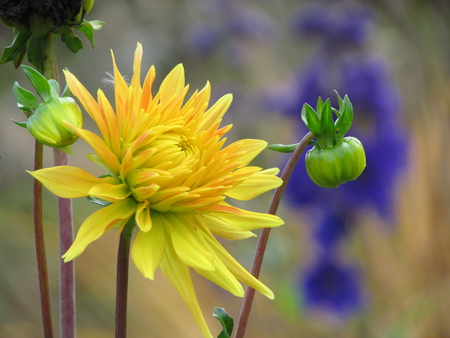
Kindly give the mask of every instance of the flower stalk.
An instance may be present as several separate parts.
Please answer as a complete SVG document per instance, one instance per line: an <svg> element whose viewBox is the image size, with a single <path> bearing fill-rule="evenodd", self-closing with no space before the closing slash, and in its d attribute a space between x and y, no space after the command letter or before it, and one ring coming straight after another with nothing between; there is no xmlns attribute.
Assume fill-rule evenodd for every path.
<svg viewBox="0 0 450 338"><path fill-rule="evenodd" d="M301 155L314 136L311 132L308 132L298 144L286 165L281 176L283 184L275 190L268 210L268 214L275 215L281 201L285 188L294 169ZM255 293L255 290L248 285L244 298L239 317L235 335L235 338L243 338L245 334L252 305ZM271 228L263 228L260 234L252 266L251 273L255 278L259 278L263 260Z"/></svg>
<svg viewBox="0 0 450 338"><path fill-rule="evenodd" d="M59 293L60 305L60 337L69 338L74 338L76 335L75 322L76 315L75 304L75 281L74 263L73 261L66 263L60 258L59 263L60 295ZM59 251L60 257L66 252L73 242L74 238L72 207L72 203L70 199L58 198L59 237L60 246ZM54 48L55 35L51 31L47 33L46 45L44 51L44 70L43 74L46 79L55 79L59 84L59 76L56 56ZM68 165L68 155L59 149L54 148L54 160L55 166Z"/></svg>
<svg viewBox="0 0 450 338"><path fill-rule="evenodd" d="M115 334L115 338L126 338L127 320L127 311L128 289L128 282L130 247L132 232L135 225L135 221L132 217L127 223L121 233L120 237L117 262L116 293L116 311Z"/></svg>
<svg viewBox="0 0 450 338"><path fill-rule="evenodd" d="M35 232L35 241L39 284L41 299L41 308L44 333L44 338L53 338L52 320L48 278L45 244L43 227L42 210L42 185L36 178L34 181L33 195L34 195L33 205ZM43 145L39 141L35 140L35 156L34 169L37 170L42 168L43 162Z"/></svg>

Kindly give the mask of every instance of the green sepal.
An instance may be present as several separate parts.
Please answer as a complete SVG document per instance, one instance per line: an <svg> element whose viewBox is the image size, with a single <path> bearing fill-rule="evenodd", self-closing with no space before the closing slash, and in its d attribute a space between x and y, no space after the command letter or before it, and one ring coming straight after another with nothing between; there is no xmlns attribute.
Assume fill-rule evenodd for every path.
<svg viewBox="0 0 450 338"><path fill-rule="evenodd" d="M74 35L72 28L68 26L65 26L61 34L61 41L66 44L67 48L73 52L73 53L77 53L79 50L83 48L83 44L81 40L78 36Z"/></svg>
<svg viewBox="0 0 450 338"><path fill-rule="evenodd" d="M45 49L47 41L47 36L37 37L33 35L29 43L27 51L27 59L40 73L44 73L44 61Z"/></svg>
<svg viewBox="0 0 450 338"><path fill-rule="evenodd" d="M16 101L25 108L29 109L34 110L39 106L39 103L33 93L21 87L18 83L19 82L15 82L12 90Z"/></svg>
<svg viewBox="0 0 450 338"><path fill-rule="evenodd" d="M234 324L234 320L226 313L225 309L217 307L215 308L214 309L213 316L218 319L222 326L223 330L219 335L218 338L231 338L232 333Z"/></svg>
<svg viewBox="0 0 450 338"><path fill-rule="evenodd" d="M27 129L27 122L20 122L13 119L11 120L17 125L26 129Z"/></svg>
<svg viewBox="0 0 450 338"><path fill-rule="evenodd" d="M335 125L335 129L338 137L341 139L343 138L350 128L353 122L354 115L353 112L353 108L351 103L347 95L345 95L343 101L336 92L339 101L341 116L336 120Z"/></svg>
<svg viewBox="0 0 450 338"><path fill-rule="evenodd" d="M25 73L25 74L38 94L42 99L45 102L52 98L52 91L51 86L45 77L36 70L28 66L23 65L22 68Z"/></svg>
<svg viewBox="0 0 450 338"><path fill-rule="evenodd" d="M61 97L69 97L71 92L70 91L68 84L66 82L66 84L61 95Z"/></svg>
<svg viewBox="0 0 450 338"><path fill-rule="evenodd" d="M268 146L269 149L279 152L284 153L290 153L294 152L298 145L298 143L289 145L277 144L273 144Z"/></svg>
<svg viewBox="0 0 450 338"><path fill-rule="evenodd" d="M28 117L32 115L33 115L33 111L30 109L19 104L17 104L17 107L24 112L24 114Z"/></svg>
<svg viewBox="0 0 450 338"><path fill-rule="evenodd" d="M324 103L321 97L319 97L316 105L316 112L319 119L321 119L322 112Z"/></svg>
<svg viewBox="0 0 450 338"><path fill-rule="evenodd" d="M320 118L316 112L312 107L305 103L302 108L301 115L301 117L303 121L307 127L316 137L320 135L321 134L320 123Z"/></svg>
<svg viewBox="0 0 450 338"><path fill-rule="evenodd" d="M87 200L91 203L99 205L105 207L113 203L102 199L89 196L87 196Z"/></svg>
<svg viewBox="0 0 450 338"><path fill-rule="evenodd" d="M22 63L27 51L26 47L25 49L24 49L14 57L13 62L15 68L17 69Z"/></svg>
<svg viewBox="0 0 450 338"><path fill-rule="evenodd" d="M320 119L320 127L321 135L320 135L325 147L330 147L334 145L335 133L335 128L332 113L330 101L327 99L323 105L322 112ZM322 141L318 139L319 143Z"/></svg>
<svg viewBox="0 0 450 338"><path fill-rule="evenodd" d="M58 97L60 96L60 92L59 85L57 81L53 79L48 80L49 85L50 84L52 96L54 97Z"/></svg>
<svg viewBox="0 0 450 338"><path fill-rule="evenodd" d="M12 44L4 49L2 54L0 57L0 64L2 64L10 61L14 61L18 56L22 55L22 59L25 52L26 52L28 40L31 38L32 34L30 31L26 32L20 32L15 29L14 30L15 35Z"/></svg>

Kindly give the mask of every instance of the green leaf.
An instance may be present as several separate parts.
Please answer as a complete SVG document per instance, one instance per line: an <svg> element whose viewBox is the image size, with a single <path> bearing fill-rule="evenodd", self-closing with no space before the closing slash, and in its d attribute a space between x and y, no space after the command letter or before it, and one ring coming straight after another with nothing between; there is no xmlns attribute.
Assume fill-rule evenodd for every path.
<svg viewBox="0 0 450 338"><path fill-rule="evenodd" d="M312 107L307 104L304 104L302 108L301 117L303 121L310 131L317 137L321 135L320 123L319 118L316 112Z"/></svg>
<svg viewBox="0 0 450 338"><path fill-rule="evenodd" d="M92 203L95 204L105 207L111 204L113 203L99 198L95 198L90 196L87 196L87 200Z"/></svg>
<svg viewBox="0 0 450 338"><path fill-rule="evenodd" d="M44 76L41 74L36 70L31 67L23 65L22 68L24 70L25 74L30 81L37 93L42 99L45 102L52 98L52 91L51 86Z"/></svg>
<svg viewBox="0 0 450 338"><path fill-rule="evenodd" d="M87 21L93 28L96 32L97 31L101 29L102 29L105 24L103 21L97 20L90 20L92 21Z"/></svg>
<svg viewBox="0 0 450 338"><path fill-rule="evenodd" d="M19 126L24 128L27 129L27 122L20 122L13 119L12 120L13 122Z"/></svg>
<svg viewBox="0 0 450 338"><path fill-rule="evenodd" d="M320 124L321 138L324 143L325 147L331 147L334 145L335 133L335 127L332 115L331 104L328 98L323 105L322 114L321 113ZM318 139L319 143L322 141Z"/></svg>
<svg viewBox="0 0 450 338"><path fill-rule="evenodd" d="M23 106L23 107L28 109L35 110L39 105L39 103L33 93L21 87L18 83L19 82L15 82L13 86L13 94L17 102Z"/></svg>
<svg viewBox="0 0 450 338"><path fill-rule="evenodd" d="M217 307L215 308L214 309L213 316L218 319L222 326L223 330L219 335L218 338L231 338L232 333L234 324L234 320L226 313L225 309Z"/></svg>
<svg viewBox="0 0 450 338"><path fill-rule="evenodd" d="M94 29L90 22L84 21L83 22L79 27L76 27L77 31L78 30L86 36L90 42L93 49L95 47L94 36Z"/></svg>
<svg viewBox="0 0 450 338"><path fill-rule="evenodd" d="M73 30L68 26L66 26L63 31L61 35L61 39L63 43L65 43L69 50L70 50L74 53L76 53L81 49L83 48L83 44L81 40L78 36L74 35Z"/></svg>
<svg viewBox="0 0 450 338"><path fill-rule="evenodd" d="M70 95L70 90L67 83L66 84L63 91L61 95L61 97L69 97Z"/></svg>
<svg viewBox="0 0 450 338"><path fill-rule="evenodd" d="M7 63L5 62L13 61L16 57L21 55L25 53L27 48L27 43L33 33L29 32L20 32L14 29L15 33L14 39L11 45L5 48L0 58L0 64Z"/></svg>
<svg viewBox="0 0 450 338"><path fill-rule="evenodd" d="M345 95L343 100L340 100L340 108L341 115L336 121L335 125L335 129L339 136L339 138L343 138L350 128L353 122L354 115L353 112L353 108L351 103L347 95ZM338 94L338 98L340 99L339 96Z"/></svg>
<svg viewBox="0 0 450 338"><path fill-rule="evenodd" d="M294 152L298 145L298 143L294 144L288 145L279 144L275 144L271 145L268 146L269 149L283 153L290 153Z"/></svg>
<svg viewBox="0 0 450 338"><path fill-rule="evenodd" d="M323 108L323 104L324 104L322 99L323 98L319 97L316 105L316 111L317 115L319 118L320 120L322 112Z"/></svg>
<svg viewBox="0 0 450 338"><path fill-rule="evenodd" d="M33 35L29 43L27 52L27 56L28 60L40 73L44 73L44 62L45 48L47 41L47 36L37 37Z"/></svg>
<svg viewBox="0 0 450 338"><path fill-rule="evenodd" d="M59 89L59 85L57 81L53 79L48 80L48 82L50 85L53 98L54 97L59 97L60 95Z"/></svg>

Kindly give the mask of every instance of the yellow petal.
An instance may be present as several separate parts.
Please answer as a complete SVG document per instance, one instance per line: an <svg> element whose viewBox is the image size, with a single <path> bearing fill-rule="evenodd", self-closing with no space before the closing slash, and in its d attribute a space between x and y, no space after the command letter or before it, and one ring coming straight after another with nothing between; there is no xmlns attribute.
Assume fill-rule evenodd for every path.
<svg viewBox="0 0 450 338"><path fill-rule="evenodd" d="M49 190L56 195L63 198L74 198L88 196L90 189L94 186L103 182L103 180L95 177L89 173L79 168L71 166L57 166L55 167L41 169L33 172L27 171L28 172L39 181Z"/></svg>
<svg viewBox="0 0 450 338"><path fill-rule="evenodd" d="M251 237L256 237L256 235L249 231L244 231L234 228L224 221L219 218L209 215L204 214L203 219L205 223L212 233L217 235L228 240L240 240L245 239Z"/></svg>
<svg viewBox="0 0 450 338"><path fill-rule="evenodd" d="M81 226L77 234L75 241L66 253L62 257L66 263L67 262L75 258L81 254L89 244L97 239L105 232L120 221L129 219L135 213L135 202L129 198L114 203L95 212L86 219Z"/></svg>
<svg viewBox="0 0 450 338"><path fill-rule="evenodd" d="M109 169L108 172L113 172L114 174L118 174L120 170L120 164L117 157L100 137L92 132L83 129L73 128L74 130L79 136L81 138L89 144L98 155L102 159Z"/></svg>
<svg viewBox="0 0 450 338"><path fill-rule="evenodd" d="M210 236L206 236L205 238L218 257L235 277L242 282L260 292L270 299L274 299L274 295L272 291L257 279L253 276L238 263L222 246L214 237Z"/></svg>
<svg viewBox="0 0 450 338"><path fill-rule="evenodd" d="M179 94L183 91L185 84L184 69L182 64L178 64L167 76L163 81L160 87L160 91L161 95L160 100L163 105L168 103L173 97Z"/></svg>
<svg viewBox="0 0 450 338"><path fill-rule="evenodd" d="M115 201L124 199L131 194L130 190L127 184L98 184L91 188L89 192L90 196L96 197L104 199L108 201Z"/></svg>
<svg viewBox="0 0 450 338"><path fill-rule="evenodd" d="M164 213L163 216L166 221L170 224L172 230L171 237L175 251L180 259L186 264L191 267L206 270L214 270L214 255L208 250L208 246L205 242L203 235L200 231L196 231L189 225L189 221L182 219L183 214L173 213Z"/></svg>
<svg viewBox="0 0 450 338"><path fill-rule="evenodd" d="M261 194L276 188L282 185L283 181L278 177L270 174L266 174L262 172L260 172L250 176L243 182L229 190L224 193L225 195L235 199L247 201L253 199Z"/></svg>
<svg viewBox="0 0 450 338"><path fill-rule="evenodd" d="M145 202L138 203L136 211L136 222L138 226L142 232L149 232L152 227L152 221L151 214L148 201L143 201Z"/></svg>
<svg viewBox="0 0 450 338"><path fill-rule="evenodd" d="M241 168L248 165L254 158L266 148L268 143L266 141L254 139L244 139L238 142L243 142L243 145L239 148L238 152L245 152L245 154L240 157L237 161L240 163L239 167Z"/></svg>
<svg viewBox="0 0 450 338"><path fill-rule="evenodd" d="M146 232L139 231L133 244L132 249L132 258L137 268L144 276L146 278L153 280L155 272L159 265L163 257L165 251L166 243L164 225L159 216L156 212L151 214L152 220L152 226L150 231Z"/></svg>
<svg viewBox="0 0 450 338"><path fill-rule="evenodd" d="M193 286L188 266L183 262L182 262L169 241L166 246L166 252L161 262L160 267L164 275L181 296L195 320L204 338L212 338L211 334L199 306L194 287Z"/></svg>
<svg viewBox="0 0 450 338"><path fill-rule="evenodd" d="M197 132L202 132L200 131L206 130L215 125L217 121L220 121L229 108L232 102L233 98L232 94L227 94L222 97L205 113L199 126Z"/></svg>

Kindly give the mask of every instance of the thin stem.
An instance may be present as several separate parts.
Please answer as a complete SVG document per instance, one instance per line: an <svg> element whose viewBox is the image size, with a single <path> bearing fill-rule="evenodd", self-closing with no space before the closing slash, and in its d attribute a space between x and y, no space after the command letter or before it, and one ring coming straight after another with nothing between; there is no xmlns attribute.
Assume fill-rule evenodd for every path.
<svg viewBox="0 0 450 338"><path fill-rule="evenodd" d="M59 261L59 270L60 288L59 292L60 306L60 338L76 338L76 313L75 290L75 269L74 260L66 263L60 258ZM67 251L72 244L74 239L72 208L72 203L71 199L58 198L59 234L59 241L60 245L59 252L60 257ZM54 48L55 35L50 31L47 35L45 50L43 75L48 79L54 79L59 83L59 75L56 56ZM64 152L58 149L54 148L54 160L55 166L68 165L68 155Z"/></svg>
<svg viewBox="0 0 450 338"><path fill-rule="evenodd" d="M290 158L281 176L283 183L280 187L276 189L272 198L268 211L269 214L275 215L279 205L286 186L291 175L301 155L308 144L314 136L310 131L300 142ZM235 338L242 338L244 337L255 293L255 288L247 287L240 313L235 335ZM254 258L251 273L254 277L258 278L260 273L263 259L271 228L265 228L261 231Z"/></svg>
<svg viewBox="0 0 450 338"><path fill-rule="evenodd" d="M121 234L119 245L117 262L116 297L116 313L115 334L115 338L126 338L127 328L127 311L128 289L128 282L129 260L131 238L133 229L135 225L134 218L131 218L125 226Z"/></svg>
<svg viewBox="0 0 450 338"><path fill-rule="evenodd" d="M33 207L34 211L35 237L35 241L39 282L41 301L41 309L43 322L44 336L46 338L53 338L52 320L49 288L46 255L43 226L42 211L42 184L35 178L33 191L34 197ZM38 170L42 168L43 164L43 146L39 141L35 140L35 155L34 170Z"/></svg>

